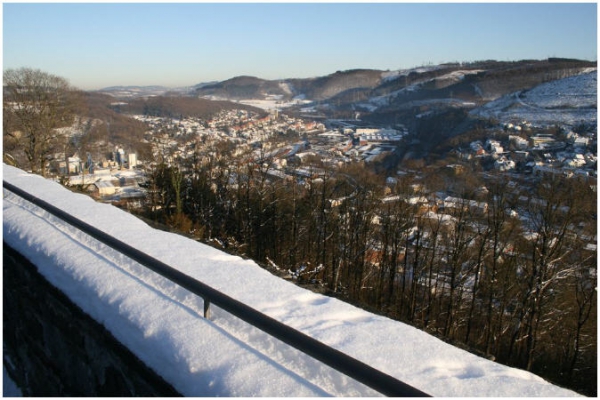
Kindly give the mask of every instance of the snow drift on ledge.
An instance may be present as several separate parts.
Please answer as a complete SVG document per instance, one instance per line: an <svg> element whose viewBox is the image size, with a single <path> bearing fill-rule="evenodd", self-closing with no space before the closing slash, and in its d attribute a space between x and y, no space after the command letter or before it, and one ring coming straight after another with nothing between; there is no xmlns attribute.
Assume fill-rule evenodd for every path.
<svg viewBox="0 0 600 400"><path fill-rule="evenodd" d="M120 341L185 396L266 396L270 397L345 396L379 396L376 392L297 351L215 307L211 321L204 319L202 300L58 220L5 190L3 205L3 233L5 242L29 258L49 281L65 293L86 312L105 326ZM87 196L72 193L58 184L4 164L3 179L25 190L224 293L312 337L434 396L507 396L514 397L537 396L578 396L574 392L555 386L528 372L504 366L458 349L412 327L365 311L332 298L313 293L273 276L251 261L227 254L179 235L154 230L135 217L112 206L98 203Z"/></svg>

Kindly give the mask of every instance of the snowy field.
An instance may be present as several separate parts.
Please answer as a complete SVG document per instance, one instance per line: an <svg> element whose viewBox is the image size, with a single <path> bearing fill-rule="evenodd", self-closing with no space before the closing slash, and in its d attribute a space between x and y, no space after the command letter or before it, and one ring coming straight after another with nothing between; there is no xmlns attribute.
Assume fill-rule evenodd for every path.
<svg viewBox="0 0 600 400"><path fill-rule="evenodd" d="M312 101L299 98L288 101L283 101L276 98L269 98L262 100L258 99L246 100L240 100L236 102L262 109L268 111L280 110L294 106L304 104L308 104L312 103Z"/></svg>
<svg viewBox="0 0 600 400"><path fill-rule="evenodd" d="M202 98L213 101L229 101L238 103L262 109L266 111L272 111L285 109L293 106L312 103L312 100L306 100L303 96L299 96L287 101L281 99L282 96L269 96L265 99L257 99L235 100L217 96L211 96L202 96Z"/></svg>
<svg viewBox="0 0 600 400"><path fill-rule="evenodd" d="M8 244L29 258L49 281L61 290L185 396L266 396L270 397L349 396L378 396L374 391L287 346L217 308L210 320L204 320L202 300L63 223L5 190L3 205L3 236ZM574 392L557 387L528 372L503 366L458 349L412 327L359 309L335 299L313 293L273 276L251 261L230 255L181 236L155 230L131 215L112 206L95 202L87 196L72 193L58 184L4 164L4 179L154 257L232 297L310 336L432 395L439 396L480 397L577 396Z"/></svg>
<svg viewBox="0 0 600 400"><path fill-rule="evenodd" d="M498 119L500 123L505 123L527 121L538 126L550 126L555 124L573 126L583 122L590 124L597 124L597 70L539 85L529 90L509 94L476 109L471 111L471 115Z"/></svg>

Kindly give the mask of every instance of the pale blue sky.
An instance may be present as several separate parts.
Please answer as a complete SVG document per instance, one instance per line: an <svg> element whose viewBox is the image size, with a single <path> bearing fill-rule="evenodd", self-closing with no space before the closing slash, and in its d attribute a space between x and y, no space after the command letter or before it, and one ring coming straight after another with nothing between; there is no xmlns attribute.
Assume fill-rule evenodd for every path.
<svg viewBox="0 0 600 400"><path fill-rule="evenodd" d="M82 89L96 89L116 85L151 85L184 86L216 80L224 80L240 75L251 75L266 79L314 77L354 68L392 70L453 61L543 59L550 57L561 57L597 60L597 3L264 3L3 3L3 68L33 67L66 78L73 85Z"/></svg>

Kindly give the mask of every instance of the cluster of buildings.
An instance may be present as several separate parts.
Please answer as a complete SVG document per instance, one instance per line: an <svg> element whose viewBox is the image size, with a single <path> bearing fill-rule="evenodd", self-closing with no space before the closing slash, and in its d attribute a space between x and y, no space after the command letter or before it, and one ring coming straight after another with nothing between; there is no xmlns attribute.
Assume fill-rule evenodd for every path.
<svg viewBox="0 0 600 400"><path fill-rule="evenodd" d="M310 144L304 153L320 157L321 159L334 165L353 162L372 162L388 154L393 153L397 150L399 144L408 133L405 128L395 129L344 127L325 131L309 139ZM301 153L297 156L302 157Z"/></svg>
<svg viewBox="0 0 600 400"><path fill-rule="evenodd" d="M528 129L524 130L522 126L509 124L508 134L497 135L500 139L489 138L484 141L479 140L471 142L467 150L458 151L462 159L480 158L488 161L486 165L499 171L511 171L537 175L551 173L559 173L569 176L574 175L597 176L596 132L590 132L586 134L578 134L569 129L564 133L544 133L528 134L522 132L531 132L531 127L524 124Z"/></svg>
<svg viewBox="0 0 600 400"><path fill-rule="evenodd" d="M260 116L252 112L241 110L230 110L221 112L210 120L195 118L178 119L141 116L134 117L148 125L146 139L152 144L156 159L171 162L188 158L195 154L210 152L216 142L225 141L235 143L237 154L250 154L253 160L264 160L268 159L273 168L283 171L297 168L301 176L304 160L317 157L325 163L336 165L359 161L370 162L395 151L398 144L408 132L405 128L395 129L366 128L350 127L346 124L343 128L327 129L324 123L296 118L281 114L274 110L267 115ZM270 139L285 135L286 140L270 141Z"/></svg>
<svg viewBox="0 0 600 400"><path fill-rule="evenodd" d="M134 169L138 164L137 153L126 153L122 147L115 147L114 151L101 161L94 161L89 153L84 161L77 153L70 157L65 157L64 153L55 154L50 164L50 170L56 174L61 176L70 175L93 174L97 170L104 171L128 169Z"/></svg>
<svg viewBox="0 0 600 400"><path fill-rule="evenodd" d="M265 140L279 133L291 130L295 132L306 132L324 130L324 124L293 118L279 113L275 110L267 115L262 115L246 110L228 110L220 112L208 120L195 117L190 117L179 119L138 115L133 117L147 124L149 136L165 135L174 139L184 137L192 134L199 137L209 137L214 139L231 140L242 142L250 141L252 142Z"/></svg>
<svg viewBox="0 0 600 400"><path fill-rule="evenodd" d="M88 152L85 162L77 154L64 160L56 159L54 169L59 176L68 176L68 182L70 186L78 186L90 193L94 198L112 202L117 202L125 200L129 203L133 201L140 204L147 194L144 188L147 179L142 171L138 169L139 163L136 152L127 152L121 147L117 146L113 151L100 161L94 161Z"/></svg>
<svg viewBox="0 0 600 400"><path fill-rule="evenodd" d="M221 112L208 121L198 118L168 118L137 115L136 119L148 125L145 140L152 145L154 160L138 161L135 153L128 153L118 146L107 159L97 163L83 162L77 156L69 159L68 170L75 182L80 179L90 185L99 198L115 201L144 195L143 185L145 164L159 162L175 163L200 155L207 158L215 156L215 144L226 141L233 144L233 155L269 166L269 174L272 178L287 179L318 176L321 172L306 161L318 159L325 165L340 166L346 163L360 162L371 163L397 151L401 142L409 133L401 124L392 129L372 128L356 126L349 123L340 124L309 121L280 114L275 110L262 115L246 110L229 110ZM566 134L532 133L532 127L525 124L505 126L503 130L490 133L490 138L471 142L469 146L457 151L462 159L480 159L487 169L528 174L559 173L596 176L595 132L584 136L568 130ZM283 140L270 140L282 136ZM125 169L129 175L124 179Z"/></svg>
<svg viewBox="0 0 600 400"><path fill-rule="evenodd" d="M128 153L121 147L116 147L110 156L101 162L83 161L74 156L69 170L72 185L83 185L97 198L112 202L138 200L145 196L145 170L148 164L159 162L176 163L199 154L206 158L214 152L216 142L226 141L234 144L235 155L257 162L269 163L269 176L275 179L290 179L294 176L301 178L318 176L323 171L307 166L306 160L317 157L325 164L338 166L344 163L361 161L370 162L395 151L399 142L408 133L406 129L388 129L352 127L347 125L341 128L327 129L323 123L295 118L273 112L266 115L260 115L244 110L231 110L222 112L209 120L203 120L199 118L166 118L137 115L136 119L145 123L148 127L144 139L153 146L154 160L138 161L136 153ZM286 140L269 140L283 134Z"/></svg>
<svg viewBox="0 0 600 400"><path fill-rule="evenodd" d="M286 168L288 159L305 155L310 145L306 138L324 132L326 127L321 123L293 118L273 112L264 116L244 110L230 110L221 112L208 121L198 118L168 118L136 115L136 119L145 123L148 128L144 139L153 146L154 160L139 160L136 153L127 151L124 147L118 146L101 161L92 160L89 154L85 160L76 155L68 158L58 155L54 167L58 176L69 176L70 185L79 185L101 200L113 202L126 201L141 201L146 195L147 178L144 171L149 164L164 161L168 163L186 159L196 154L206 154L214 150L214 144L225 140L235 144L236 154L254 154L253 159L259 159L268 155L273 158L275 168ZM297 137L296 143L289 145L286 140L279 145L270 147L267 143L268 139L281 134L285 134Z"/></svg>

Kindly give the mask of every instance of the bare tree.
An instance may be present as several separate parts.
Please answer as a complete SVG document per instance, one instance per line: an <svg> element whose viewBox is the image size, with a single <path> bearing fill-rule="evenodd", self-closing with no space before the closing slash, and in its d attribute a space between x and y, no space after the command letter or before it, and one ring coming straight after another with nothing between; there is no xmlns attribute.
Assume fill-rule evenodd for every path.
<svg viewBox="0 0 600 400"><path fill-rule="evenodd" d="M5 70L3 76L4 95L3 104L4 141L5 148L24 154L32 172L46 176L46 159L55 149L59 145L66 140L66 133L58 128L70 126L74 122L76 101L76 92L64 78L49 74L36 69L22 68Z"/></svg>
<svg viewBox="0 0 600 400"><path fill-rule="evenodd" d="M557 177L552 177L543 180L537 185L535 193L526 204L530 233L523 243L523 250L527 257L523 259L522 268L525 283L521 324L524 349L524 368L531 370L535 360L540 339L547 332L548 314L553 308L551 303L560 289L560 282L571 276L576 269L576 265L565 262L574 251L569 239L570 226L576 225L580 220L581 197L573 196L574 191L573 182Z"/></svg>

